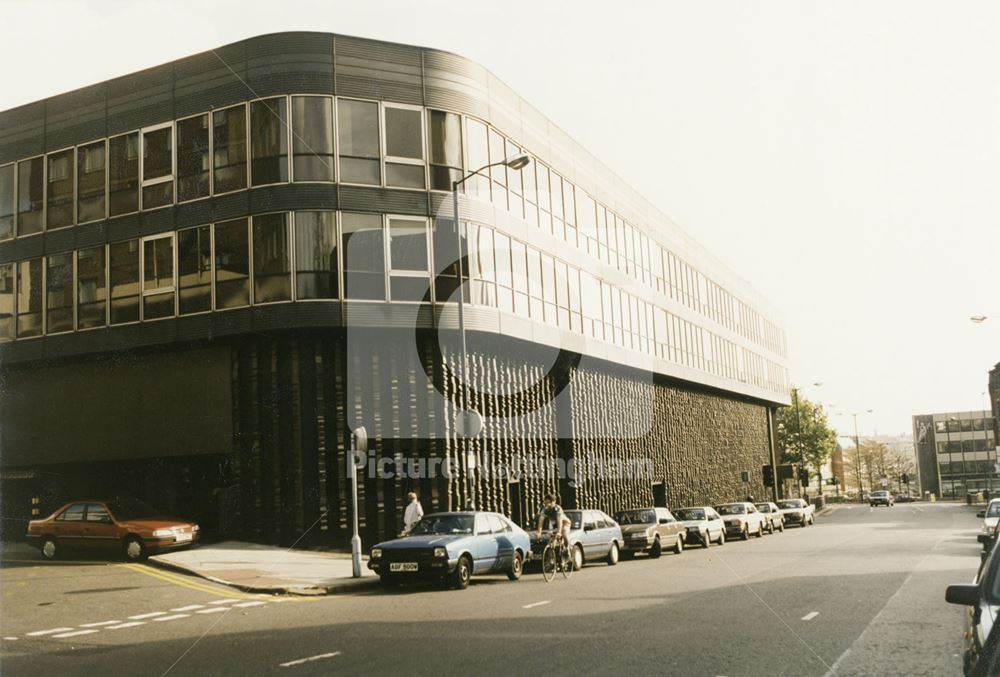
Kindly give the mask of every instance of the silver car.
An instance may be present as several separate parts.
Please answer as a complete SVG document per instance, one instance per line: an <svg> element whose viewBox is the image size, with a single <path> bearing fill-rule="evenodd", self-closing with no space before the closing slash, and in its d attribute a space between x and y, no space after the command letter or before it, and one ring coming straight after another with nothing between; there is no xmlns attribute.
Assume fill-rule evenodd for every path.
<svg viewBox="0 0 1000 677"><path fill-rule="evenodd" d="M739 537L743 540L747 540L751 534L762 537L765 530L765 517L759 512L754 504L749 502L735 502L716 506L716 510L722 517L725 524L727 535Z"/></svg>
<svg viewBox="0 0 1000 677"><path fill-rule="evenodd" d="M707 549L713 541L721 546L725 543L726 535L725 525L720 515L710 506L694 506L677 509L673 511L674 516L682 523L686 531L686 542L692 544L697 542Z"/></svg>
<svg viewBox="0 0 1000 677"><path fill-rule="evenodd" d="M784 532L784 518L780 510L776 504L772 502L756 503L756 506L761 513L767 518L767 526L768 533L773 534L776 530Z"/></svg>

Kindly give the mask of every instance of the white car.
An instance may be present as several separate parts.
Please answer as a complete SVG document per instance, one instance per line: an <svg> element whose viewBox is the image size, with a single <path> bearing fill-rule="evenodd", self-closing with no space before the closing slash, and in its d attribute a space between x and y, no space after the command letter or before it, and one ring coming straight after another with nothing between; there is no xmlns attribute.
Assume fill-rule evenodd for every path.
<svg viewBox="0 0 1000 677"><path fill-rule="evenodd" d="M747 540L751 534L762 537L766 529L766 518L752 502L736 502L715 506L716 511L722 516L727 535L739 537L743 540Z"/></svg>
<svg viewBox="0 0 1000 677"><path fill-rule="evenodd" d="M797 525L802 527L810 525L814 523L814 507L802 499L787 499L778 501L778 505L786 526Z"/></svg>
<svg viewBox="0 0 1000 677"><path fill-rule="evenodd" d="M978 512L977 517L983 518L982 534L992 534L997 525L1000 520L1000 498L997 499L992 499L988 505L987 510Z"/></svg>
<svg viewBox="0 0 1000 677"><path fill-rule="evenodd" d="M722 545L725 543L726 533L725 525L720 515L710 506L694 506L674 510L673 515L682 523L686 532L686 543L691 544L698 542L705 548L709 547L712 542Z"/></svg>

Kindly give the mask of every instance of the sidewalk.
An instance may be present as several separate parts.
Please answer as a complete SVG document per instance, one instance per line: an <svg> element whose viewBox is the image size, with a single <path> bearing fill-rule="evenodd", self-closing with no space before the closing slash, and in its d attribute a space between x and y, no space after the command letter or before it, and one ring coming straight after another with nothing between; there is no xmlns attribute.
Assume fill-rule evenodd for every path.
<svg viewBox="0 0 1000 677"><path fill-rule="evenodd" d="M181 571L248 592L276 594L323 595L333 593L363 590L378 585L380 579L362 563L362 577L352 578L352 563L350 554L313 552L233 541L201 546L186 550L148 557L148 561L152 564Z"/></svg>

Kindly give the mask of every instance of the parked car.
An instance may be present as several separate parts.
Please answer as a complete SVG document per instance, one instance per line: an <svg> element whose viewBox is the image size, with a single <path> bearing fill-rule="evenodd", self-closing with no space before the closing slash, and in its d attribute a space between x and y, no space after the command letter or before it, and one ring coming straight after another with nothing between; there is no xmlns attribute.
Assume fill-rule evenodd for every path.
<svg viewBox="0 0 1000 677"><path fill-rule="evenodd" d="M615 514L615 519L621 527L624 543L621 553L622 557L628 559L640 552L647 552L651 558L659 558L664 548L671 548L677 555L684 551L686 529L666 508L642 508L622 511Z"/></svg>
<svg viewBox="0 0 1000 677"><path fill-rule="evenodd" d="M715 510L722 516L726 528L727 536L739 537L744 540L748 540L750 533L762 538L765 528L765 517L759 512L754 504L749 502L736 502L715 506Z"/></svg>
<svg viewBox="0 0 1000 677"><path fill-rule="evenodd" d="M784 532L784 519L780 510L776 504L772 502L764 502L755 504L758 509L766 518L767 528L768 533L772 534L776 531Z"/></svg>
<svg viewBox="0 0 1000 677"><path fill-rule="evenodd" d="M903 503L916 502L917 498L909 494L898 494L895 498L895 502L899 503Z"/></svg>
<svg viewBox="0 0 1000 677"><path fill-rule="evenodd" d="M426 514L413 528L407 536L376 544L370 551L368 568L377 573L385 585L408 579L438 579L449 582L457 589L465 589L473 575L505 573L511 581L521 579L524 563L531 555L530 538L526 532L504 516L494 512L465 511Z"/></svg>
<svg viewBox="0 0 1000 677"><path fill-rule="evenodd" d="M566 510L565 514L571 521L569 539L574 569L579 570L585 563L602 560L609 565L617 565L624 542L621 528L611 517L599 510ZM527 530L531 539L532 560L540 557L551 536L551 530L543 531L539 539L536 529L532 528Z"/></svg>
<svg viewBox="0 0 1000 677"><path fill-rule="evenodd" d="M201 527L194 522L164 516L164 512L133 498L118 498L111 500L87 500L71 502L61 507L45 519L29 521L25 540L39 547L45 559L56 559L63 550L120 552L126 560L137 561L151 554L190 546L198 541Z"/></svg>
<svg viewBox="0 0 1000 677"><path fill-rule="evenodd" d="M814 507L802 499L786 499L776 502L781 513L786 526L797 525L801 527L807 526L814 523Z"/></svg>
<svg viewBox="0 0 1000 677"><path fill-rule="evenodd" d="M981 534L991 535L1000 521L1000 498L990 500L986 510L977 512L977 517L983 519L981 530Z"/></svg>
<svg viewBox="0 0 1000 677"><path fill-rule="evenodd" d="M872 491L870 495L869 500L870 507L875 507L879 505L883 505L887 507L892 507L894 502L892 495L888 491L882 490Z"/></svg>
<svg viewBox="0 0 1000 677"><path fill-rule="evenodd" d="M721 517L712 506L694 506L678 509L673 512L674 516L681 522L687 533L686 542L692 544L697 541L705 548L709 548L712 541L722 546L726 540L725 525Z"/></svg>
<svg viewBox="0 0 1000 677"><path fill-rule="evenodd" d="M982 564L973 583L948 585L945 597L947 602L969 607L969 612L966 616L965 643L963 654L963 673L968 676L985 677L1000 674L1000 625L997 621L1000 612L1000 548L995 542L989 555Z"/></svg>

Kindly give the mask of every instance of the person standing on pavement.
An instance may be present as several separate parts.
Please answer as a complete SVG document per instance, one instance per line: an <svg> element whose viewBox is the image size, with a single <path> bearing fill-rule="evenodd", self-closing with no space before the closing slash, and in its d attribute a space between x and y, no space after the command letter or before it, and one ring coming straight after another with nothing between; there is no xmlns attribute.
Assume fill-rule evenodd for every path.
<svg viewBox="0 0 1000 677"><path fill-rule="evenodd" d="M404 526L403 535L409 534L412 529L423 516L424 512L415 492L409 492L407 496L409 502L404 511Z"/></svg>

